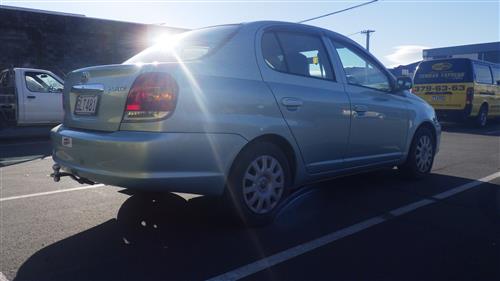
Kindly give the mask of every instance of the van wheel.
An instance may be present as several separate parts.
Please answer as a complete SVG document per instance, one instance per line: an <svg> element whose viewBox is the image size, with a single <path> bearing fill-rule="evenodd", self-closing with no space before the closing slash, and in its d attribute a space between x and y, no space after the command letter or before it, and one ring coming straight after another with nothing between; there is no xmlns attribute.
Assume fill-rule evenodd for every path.
<svg viewBox="0 0 500 281"><path fill-rule="evenodd" d="M1 112L0 113L0 129L6 128L7 126L7 120Z"/></svg>
<svg viewBox="0 0 500 281"><path fill-rule="evenodd" d="M228 180L225 196L226 202L236 211L243 222L251 226L258 226L270 223L274 218L281 202L287 197L291 183L291 174L289 164L285 155L275 144L267 142L260 142L252 145L244 149L236 159L231 170Z"/></svg>
<svg viewBox="0 0 500 281"><path fill-rule="evenodd" d="M398 167L403 173L406 176L413 179L420 179L429 174L432 168L433 163L435 154L435 141L432 133L430 129L423 127L418 130L413 138L409 153L406 162L402 165Z"/></svg>
<svg viewBox="0 0 500 281"><path fill-rule="evenodd" d="M476 125L481 128L486 126L487 125L488 117L488 106L485 104L483 104L480 109L477 117L476 118Z"/></svg>

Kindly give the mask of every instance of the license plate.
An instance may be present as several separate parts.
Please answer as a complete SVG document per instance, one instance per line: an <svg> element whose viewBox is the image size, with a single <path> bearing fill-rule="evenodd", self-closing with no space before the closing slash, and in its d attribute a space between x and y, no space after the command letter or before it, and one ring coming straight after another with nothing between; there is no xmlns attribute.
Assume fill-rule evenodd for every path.
<svg viewBox="0 0 500 281"><path fill-rule="evenodd" d="M445 98L447 97L443 96L432 96L432 100L435 101L445 101Z"/></svg>
<svg viewBox="0 0 500 281"><path fill-rule="evenodd" d="M97 106L98 100L98 96L96 95L78 95L76 103L74 113L77 115L95 115L96 113Z"/></svg>

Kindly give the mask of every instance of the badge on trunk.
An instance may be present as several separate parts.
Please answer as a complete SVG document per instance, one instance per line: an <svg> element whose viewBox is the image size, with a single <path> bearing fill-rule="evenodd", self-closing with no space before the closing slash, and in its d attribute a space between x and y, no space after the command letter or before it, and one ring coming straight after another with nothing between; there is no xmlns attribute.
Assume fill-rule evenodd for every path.
<svg viewBox="0 0 500 281"><path fill-rule="evenodd" d="M90 73L87 71L86 71L82 72L82 73L80 81L82 83L87 83L89 81L90 77Z"/></svg>

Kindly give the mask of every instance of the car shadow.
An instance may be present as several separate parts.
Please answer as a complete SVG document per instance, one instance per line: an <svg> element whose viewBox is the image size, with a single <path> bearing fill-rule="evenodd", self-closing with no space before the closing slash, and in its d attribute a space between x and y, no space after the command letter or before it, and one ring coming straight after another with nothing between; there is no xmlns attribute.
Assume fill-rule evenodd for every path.
<svg viewBox="0 0 500 281"><path fill-rule="evenodd" d="M52 146L48 138L37 138L33 139L25 140L20 140L0 141L0 167L10 166L22 163L44 158L52 155Z"/></svg>
<svg viewBox="0 0 500 281"><path fill-rule="evenodd" d="M490 120L487 126L483 128L479 128L471 122L459 122L455 123L451 122L441 122L443 132L469 134L489 136L500 136L500 122L496 120Z"/></svg>
<svg viewBox="0 0 500 281"><path fill-rule="evenodd" d="M189 198L176 194L133 194L121 205L116 217L94 227L45 247L34 254L20 267L15 280L200 280L209 278L286 249L372 217L386 215L388 211L471 181L464 178L433 174L421 182L408 182L400 177L396 170L386 170L332 180L301 189L293 194L283 206L275 222L269 226L258 228L245 228L237 219L222 208L219 199L204 196ZM492 220L497 222L500 217L500 189L494 184L483 198L489 203L483 204Z"/></svg>

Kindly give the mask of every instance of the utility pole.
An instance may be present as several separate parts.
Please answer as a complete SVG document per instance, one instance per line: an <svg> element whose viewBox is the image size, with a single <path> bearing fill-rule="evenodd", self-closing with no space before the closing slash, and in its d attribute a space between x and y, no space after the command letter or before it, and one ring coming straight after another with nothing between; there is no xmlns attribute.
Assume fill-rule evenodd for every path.
<svg viewBox="0 0 500 281"><path fill-rule="evenodd" d="M362 33L360 34L366 34L366 49L369 53L370 47L370 33L372 33L376 31L374 30L364 30L360 32Z"/></svg>

